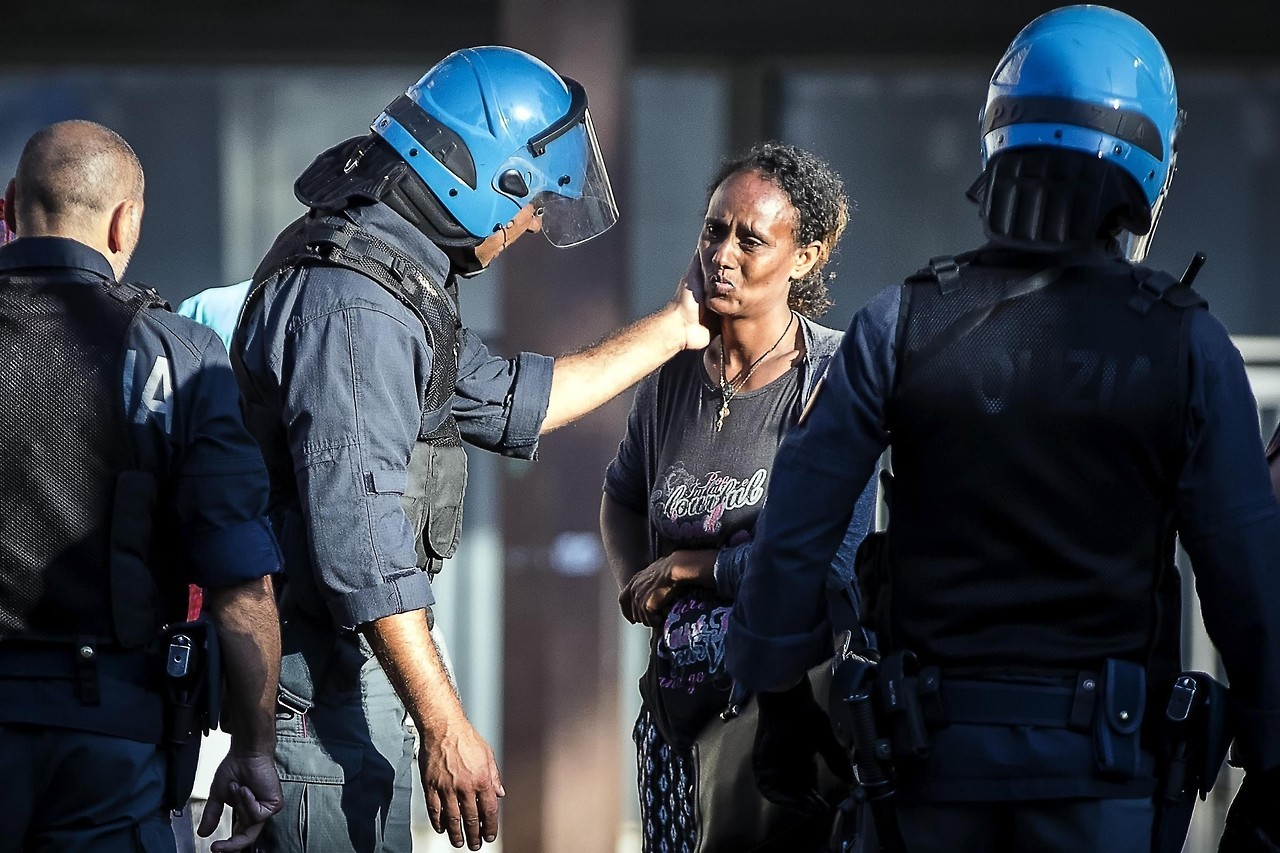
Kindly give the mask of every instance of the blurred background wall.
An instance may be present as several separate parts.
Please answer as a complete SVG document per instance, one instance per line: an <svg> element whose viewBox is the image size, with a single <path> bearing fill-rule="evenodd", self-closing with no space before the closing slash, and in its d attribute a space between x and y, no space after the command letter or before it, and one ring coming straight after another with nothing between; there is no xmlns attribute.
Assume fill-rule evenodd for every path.
<svg viewBox="0 0 1280 853"><path fill-rule="evenodd" d="M0 179L11 174L26 137L48 122L82 116L108 124L134 144L148 175L143 239L129 273L175 302L198 290L247 278L279 228L300 213L291 182L318 151L364 131L383 106L450 49L498 42L530 50L586 85L623 214L618 227L582 248L558 252L542 241L525 241L462 293L464 316L501 353L529 349L558 355L591 342L667 300L693 249L713 168L722 156L762 139L779 138L812 148L841 172L857 208L837 258L836 305L826 322L841 328L864 300L937 254L968 249L982 237L974 209L962 195L979 170L977 118L991 69L1008 41L1032 17L1058 4L1041 0L919 0L909 3L730 0L406 0L155 3L148 0L8 0L0 14ZM498 751L506 788L501 845L513 853L636 850L634 776L628 733L639 702L635 687L646 652L646 632L621 621L596 530L601 477L623 429L629 395L546 439L534 466L474 453L463 549L437 584L440 622L450 641L467 710ZM1233 334L1247 336L1266 432L1280 412L1279 358L1266 339L1280 335L1280 294L1272 251L1280 229L1280 99L1280 12L1271 0L1184 4L1115 0L1160 36L1173 61L1188 119L1176 178L1150 262L1179 273L1196 249L1210 258L1197 284ZM1229 778L1201 814L1188 850L1210 850L1214 821L1231 788ZM1217 666L1189 606L1188 652L1201 669Z"/></svg>

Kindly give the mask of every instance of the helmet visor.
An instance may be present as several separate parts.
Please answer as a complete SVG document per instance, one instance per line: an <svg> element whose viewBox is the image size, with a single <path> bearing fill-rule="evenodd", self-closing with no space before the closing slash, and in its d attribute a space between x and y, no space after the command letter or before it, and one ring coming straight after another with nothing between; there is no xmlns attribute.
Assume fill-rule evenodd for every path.
<svg viewBox="0 0 1280 853"><path fill-rule="evenodd" d="M582 180L566 180L567 175L555 182L556 189L539 192L532 201L541 210L541 231L553 245L562 248L580 244L608 230L618 220L618 211L603 158L600 151L589 110L584 112L581 124L548 145L546 153L561 157L565 152L554 149L574 148L585 164Z"/></svg>

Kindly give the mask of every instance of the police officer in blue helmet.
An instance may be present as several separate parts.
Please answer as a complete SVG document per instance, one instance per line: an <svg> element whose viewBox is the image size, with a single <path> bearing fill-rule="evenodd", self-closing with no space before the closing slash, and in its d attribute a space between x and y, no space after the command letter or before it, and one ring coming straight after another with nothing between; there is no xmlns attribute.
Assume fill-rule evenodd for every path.
<svg viewBox="0 0 1280 853"><path fill-rule="evenodd" d="M505 455L532 460L540 436L599 406L685 347L705 347L709 334L698 323L697 303L683 283L669 305L593 347L560 359L524 352L510 359L492 355L458 316L458 280L478 272L524 233L539 231L558 248L576 245L603 232L617 220L617 209L591 121L585 89L525 52L482 46L448 55L376 117L369 135L348 140L321 154L294 185L308 212L283 231L255 273L231 346L249 428L262 448L272 480L272 516L285 554L285 582L280 602L284 642L276 756L285 789L285 806L263 835L267 850L410 850L409 824L415 725L420 745L416 757L432 825L457 845L477 849L497 837L497 801L504 793L492 751L467 720L434 642L431 580L458 546L467 469L462 442Z"/></svg>
<svg viewBox="0 0 1280 853"><path fill-rule="evenodd" d="M851 655L838 673L831 707L836 733L853 750L881 849L912 851L1180 851L1197 791L1212 787L1232 732L1251 798L1235 807L1235 840L1273 838L1280 745L1280 645L1270 640L1280 623L1280 509L1270 494L1255 409L1241 357L1189 282L1140 265L1171 180L1182 122L1171 65L1156 38L1134 18L1101 6L1070 6L1044 14L1018 34L995 70L982 118L983 173L972 189L988 241L974 252L935 258L915 275L881 293L856 314L812 408L780 448L763 520L731 619L727 667L742 685L783 697L807 668L831 652L824 575L863 484L886 447L893 447L888 526L860 556L865 620L877 632L879 655ZM1230 676L1230 693L1203 673L1182 672L1176 535L1190 556L1205 624Z"/></svg>

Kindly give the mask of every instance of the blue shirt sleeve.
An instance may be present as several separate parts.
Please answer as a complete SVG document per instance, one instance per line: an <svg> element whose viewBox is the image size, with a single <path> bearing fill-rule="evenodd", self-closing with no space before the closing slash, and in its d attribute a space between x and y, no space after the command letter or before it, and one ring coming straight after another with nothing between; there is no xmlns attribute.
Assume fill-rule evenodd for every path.
<svg viewBox="0 0 1280 853"><path fill-rule="evenodd" d="M550 357L531 353L521 353L512 360L492 355L479 337L464 328L459 357L459 368L452 411L464 440L480 448L523 459L535 459L542 424L549 404L554 362Z"/></svg>
<svg viewBox="0 0 1280 853"><path fill-rule="evenodd" d="M888 441L885 412L894 373L894 342L901 288L897 285L882 292L857 313L800 423L786 436L775 462L766 505L759 521L747 570L741 581L726 641L726 662L731 675L749 691L789 687L814 663L832 651L827 616L827 591L830 568L849 530L855 507Z"/></svg>
<svg viewBox="0 0 1280 853"><path fill-rule="evenodd" d="M189 581L207 587L234 585L277 572L281 565L280 551L265 516L268 497L268 481L260 450L241 420L237 385L226 352L211 331L162 311L149 311L136 326L129 345L135 355L126 361L125 394L131 421L144 437L138 446L145 461L174 448L172 499L186 558ZM166 402L164 383L171 380L176 404Z"/></svg>
<svg viewBox="0 0 1280 853"><path fill-rule="evenodd" d="M231 342L239 315L249 291L252 281L246 280L233 285L206 289L182 301L175 310L178 315L190 318L212 329L222 341L225 349L230 350Z"/></svg>
<svg viewBox="0 0 1280 853"><path fill-rule="evenodd" d="M368 299L350 295L329 309L304 318L287 333L282 371L283 417L295 470L300 504L307 522L316 582L337 624L351 628L389 615L428 607L434 602L427 574L417 568L414 536L401 502L407 481L407 462L421 426L420 379L430 372L431 356L421 324L398 306L378 303L379 291Z"/></svg>
<svg viewBox="0 0 1280 853"><path fill-rule="evenodd" d="M1182 544L1191 560L1206 629L1222 657L1231 685L1231 710L1236 729L1236 755L1246 769L1263 769L1280 765L1280 507L1273 496L1258 426L1256 405L1241 358L1221 324L1204 310L1192 317L1187 457L1178 482L1177 515Z"/></svg>

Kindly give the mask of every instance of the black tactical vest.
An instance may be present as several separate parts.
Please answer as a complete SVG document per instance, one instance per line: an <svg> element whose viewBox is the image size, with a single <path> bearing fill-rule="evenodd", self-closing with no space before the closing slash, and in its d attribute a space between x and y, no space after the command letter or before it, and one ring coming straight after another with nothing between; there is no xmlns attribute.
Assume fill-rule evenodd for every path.
<svg viewBox="0 0 1280 853"><path fill-rule="evenodd" d="M1038 271L998 265L977 254L959 265L944 264L906 281L899 324L896 380L888 411L894 473L889 541L890 593L888 623L880 625L890 648L906 648L943 667L1066 669L1092 668L1105 658L1128 659L1159 671L1176 665L1180 613L1173 510L1177 476L1184 456L1188 331L1192 311L1204 301L1168 276L1116 261Z"/></svg>
<svg viewBox="0 0 1280 853"><path fill-rule="evenodd" d="M311 213L296 220L282 232L257 269L241 317L247 316L262 296L266 285L302 266L331 266L343 268L367 277L392 294L422 322L432 353L431 373L425 395L419 434L408 465L408 481L402 503L416 540L419 566L433 573L439 571L442 561L454 555L460 538L463 499L467 480L466 456L452 411L460 351L461 324L455 294L433 280L420 265L381 239L340 216ZM244 374L238 346L233 346L232 363L237 373ZM242 391L252 383L241 382Z"/></svg>
<svg viewBox="0 0 1280 853"><path fill-rule="evenodd" d="M68 273L58 278L0 277L0 383L9 397L0 408L0 592L0 641L72 643L126 649L142 647L159 626L161 589L168 599L186 592L158 582L149 567L153 560L152 516L157 500L157 479L152 473L136 470L122 389L127 332L143 307L163 303L152 293L86 273Z"/></svg>

